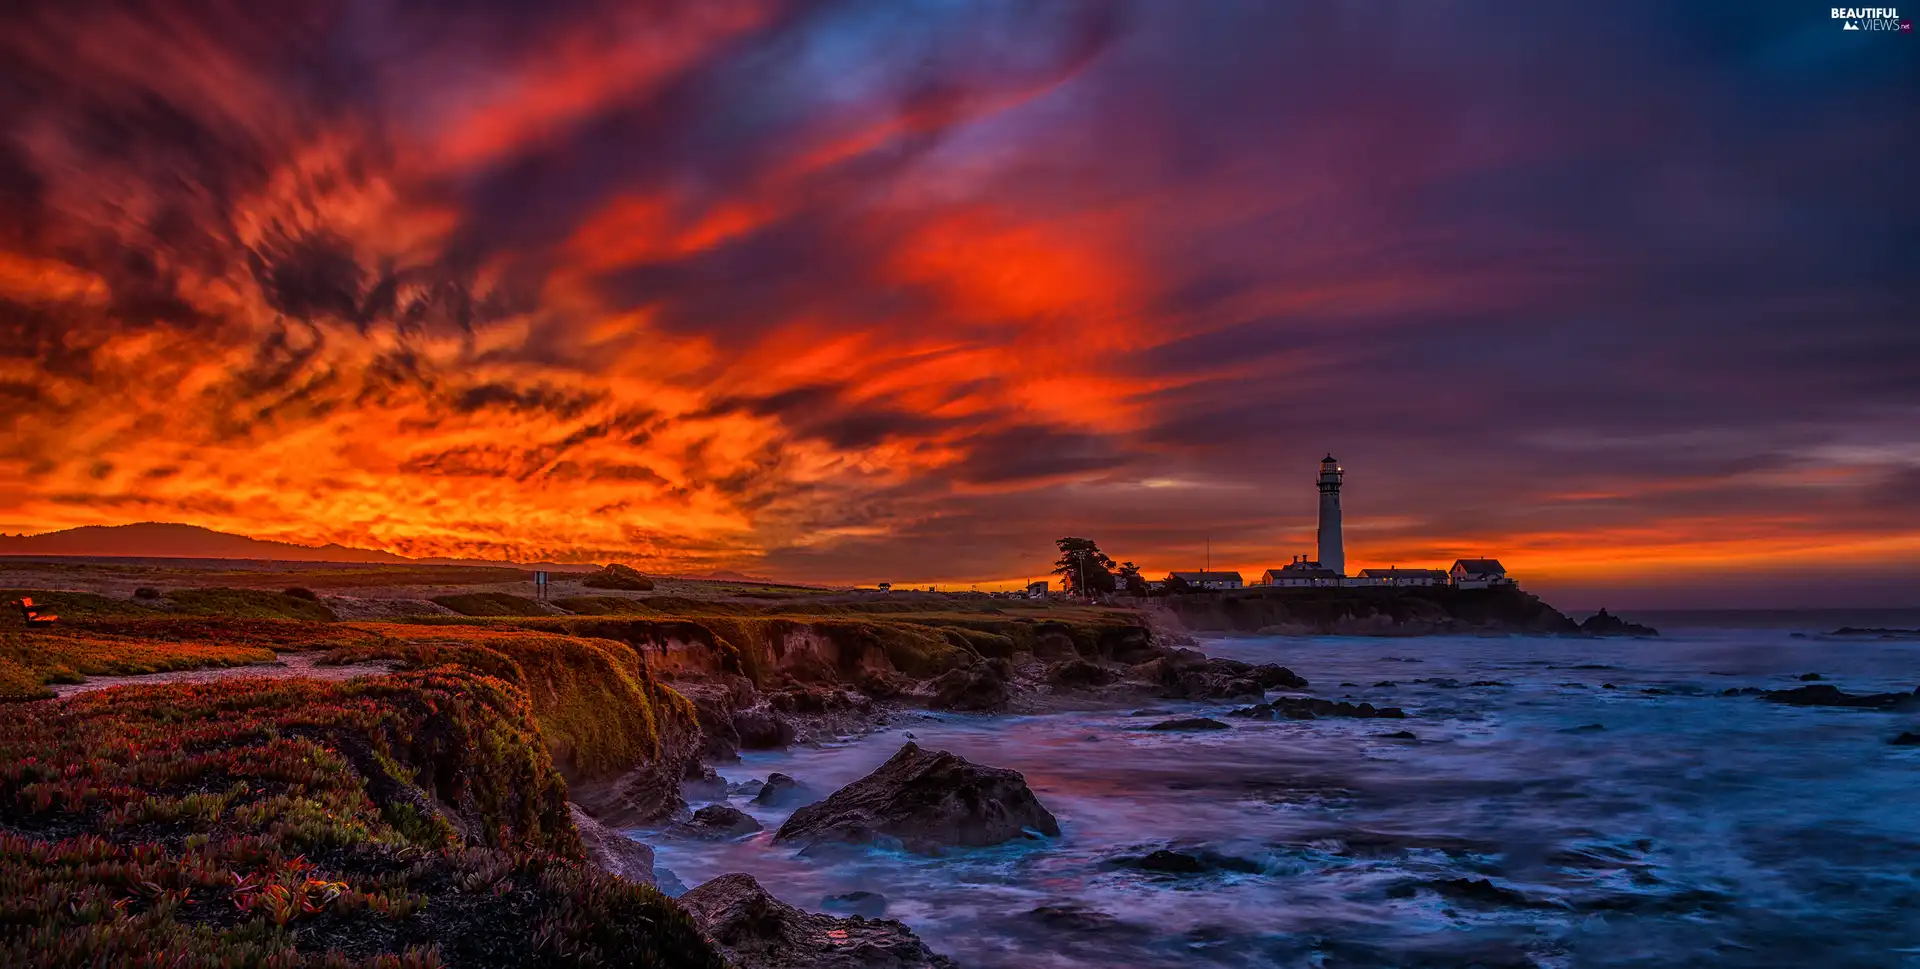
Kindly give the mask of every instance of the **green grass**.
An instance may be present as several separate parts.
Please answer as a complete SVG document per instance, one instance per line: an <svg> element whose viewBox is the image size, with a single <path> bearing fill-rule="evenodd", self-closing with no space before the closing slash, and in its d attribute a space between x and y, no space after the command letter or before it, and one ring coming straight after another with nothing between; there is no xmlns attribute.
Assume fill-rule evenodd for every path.
<svg viewBox="0 0 1920 969"><path fill-rule="evenodd" d="M175 589L166 593L165 599L177 611L183 613L253 619L297 619L313 621L332 621L337 618L331 609L318 602L276 591L253 589L206 588L202 589Z"/></svg>
<svg viewBox="0 0 1920 969"><path fill-rule="evenodd" d="M0 639L0 701L41 699L52 695L43 685L51 683L79 683L88 675L134 675L211 667L225 667L272 662L276 655L269 649L238 644L198 641L155 641L123 636L92 634L78 628L12 633Z"/></svg>
<svg viewBox="0 0 1920 969"><path fill-rule="evenodd" d="M574 776L589 779L613 775L659 756L661 715L692 720L691 704L647 674L636 651L627 643L511 627L453 627L390 623L357 623L352 626L372 636L329 652L322 662L339 664L384 659L417 669L453 665L497 678L525 690L551 755Z"/></svg>
<svg viewBox="0 0 1920 969"><path fill-rule="evenodd" d="M481 592L477 593L451 594L433 597L429 600L464 616L483 617L506 616L539 616L548 614L547 610L534 600L507 593L497 592Z"/></svg>
<svg viewBox="0 0 1920 969"><path fill-rule="evenodd" d="M87 694L64 702L0 708L0 965L25 967L140 966L374 969L609 965L717 969L722 963L685 914L657 891L588 869L565 803L565 787L539 741L527 695L512 685L478 674L441 670L330 684L307 680L245 681Z"/></svg>
<svg viewBox="0 0 1920 969"><path fill-rule="evenodd" d="M12 603L26 596L35 600L35 608L42 613L59 615L61 621L101 618L116 618L163 615L161 611L130 600L113 598L88 592L31 589L0 589L0 608L12 609ZM0 617L1 623L12 617Z"/></svg>

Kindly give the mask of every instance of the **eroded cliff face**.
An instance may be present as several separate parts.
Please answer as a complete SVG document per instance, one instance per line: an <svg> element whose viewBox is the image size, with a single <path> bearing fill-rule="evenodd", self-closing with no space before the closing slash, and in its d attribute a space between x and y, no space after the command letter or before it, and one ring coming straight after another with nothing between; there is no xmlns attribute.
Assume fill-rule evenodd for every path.
<svg viewBox="0 0 1920 969"><path fill-rule="evenodd" d="M1515 588L1474 590L1434 589L1359 589L1255 589L1173 596L1154 602L1187 630L1197 632L1298 635L1400 636L1442 634L1550 634L1579 633L1580 626L1538 598Z"/></svg>

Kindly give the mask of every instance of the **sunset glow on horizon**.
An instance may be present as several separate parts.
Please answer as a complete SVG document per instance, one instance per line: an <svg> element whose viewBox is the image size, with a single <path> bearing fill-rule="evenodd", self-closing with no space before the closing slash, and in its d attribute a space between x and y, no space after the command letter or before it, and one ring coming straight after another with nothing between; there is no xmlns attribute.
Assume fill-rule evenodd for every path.
<svg viewBox="0 0 1920 969"><path fill-rule="evenodd" d="M1321 5L788 3L299 3L39 5L0 31L0 525L6 534L160 520L315 546L331 542L416 556L629 564L658 573L732 570L813 583L1003 587L1045 575L1056 537L1084 534L1153 577L1202 562L1255 576L1313 548L1315 463L1330 450L1345 463L1348 569L1497 556L1526 585L1580 592L1710 578L1725 603L1776 604L1792 575L1869 576L1888 605L1920 604L1920 204L1909 189L1920 131L1850 93L1879 84L1920 90L1920 59L1851 43L1818 11L1688 12L1646 3L1544 11L1409 6L1387 18Z"/></svg>

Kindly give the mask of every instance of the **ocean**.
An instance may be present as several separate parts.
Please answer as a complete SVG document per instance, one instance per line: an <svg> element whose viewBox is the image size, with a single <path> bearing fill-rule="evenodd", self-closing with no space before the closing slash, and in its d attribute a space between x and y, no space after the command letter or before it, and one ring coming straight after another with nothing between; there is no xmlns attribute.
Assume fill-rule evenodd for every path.
<svg viewBox="0 0 1920 969"><path fill-rule="evenodd" d="M1062 825L1061 837L927 857L880 850L811 858L769 839L789 810L766 811L734 798L767 829L742 841L710 843L633 830L686 885L743 870L787 902L818 911L828 895L874 891L933 948L970 967L1920 966L1920 748L1889 745L1902 730L1920 731L1920 714L1787 706L1720 692L1735 687L1792 688L1809 672L1850 692L1910 691L1920 684L1920 640L1821 640L1814 625L1693 626L1679 621L1661 639L1589 640L1535 637L1237 638L1202 642L1209 655L1286 665L1312 681L1311 695L1404 707L1407 720L1252 721L1224 716L1235 704L1156 703L1171 716L1216 716L1233 728L1205 733L1150 733L1130 710L1033 716L937 715L825 748L751 754L720 772L733 781L786 772L823 795L869 772L907 740L1020 772ZM1143 871L1136 859L1165 848L1200 859L1199 872Z"/></svg>

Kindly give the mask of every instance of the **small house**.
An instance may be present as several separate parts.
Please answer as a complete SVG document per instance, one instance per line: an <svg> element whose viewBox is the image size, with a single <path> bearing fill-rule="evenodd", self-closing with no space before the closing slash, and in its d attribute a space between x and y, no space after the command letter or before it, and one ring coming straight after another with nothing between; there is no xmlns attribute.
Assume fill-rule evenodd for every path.
<svg viewBox="0 0 1920 969"><path fill-rule="evenodd" d="M1029 597L1038 598L1045 598L1049 591L1050 585L1048 581L1041 580L1030 582L1026 588L1026 593Z"/></svg>
<svg viewBox="0 0 1920 969"><path fill-rule="evenodd" d="M1448 585L1450 581L1449 571L1436 569L1412 569L1395 567L1362 569L1359 576L1369 585L1393 587L1427 587Z"/></svg>
<svg viewBox="0 0 1920 969"><path fill-rule="evenodd" d="M1240 573L1236 572L1206 571L1180 572L1171 573L1194 589L1211 590L1242 589L1244 584Z"/></svg>
<svg viewBox="0 0 1920 969"><path fill-rule="evenodd" d="M1339 572L1324 567L1318 562L1308 560L1305 555L1296 556L1288 566L1278 569L1268 569L1263 572L1259 581L1261 585L1275 587L1330 587L1342 584Z"/></svg>
<svg viewBox="0 0 1920 969"><path fill-rule="evenodd" d="M1474 589L1516 585L1497 559L1462 559L1455 561L1449 571L1449 577L1453 587L1461 589Z"/></svg>

